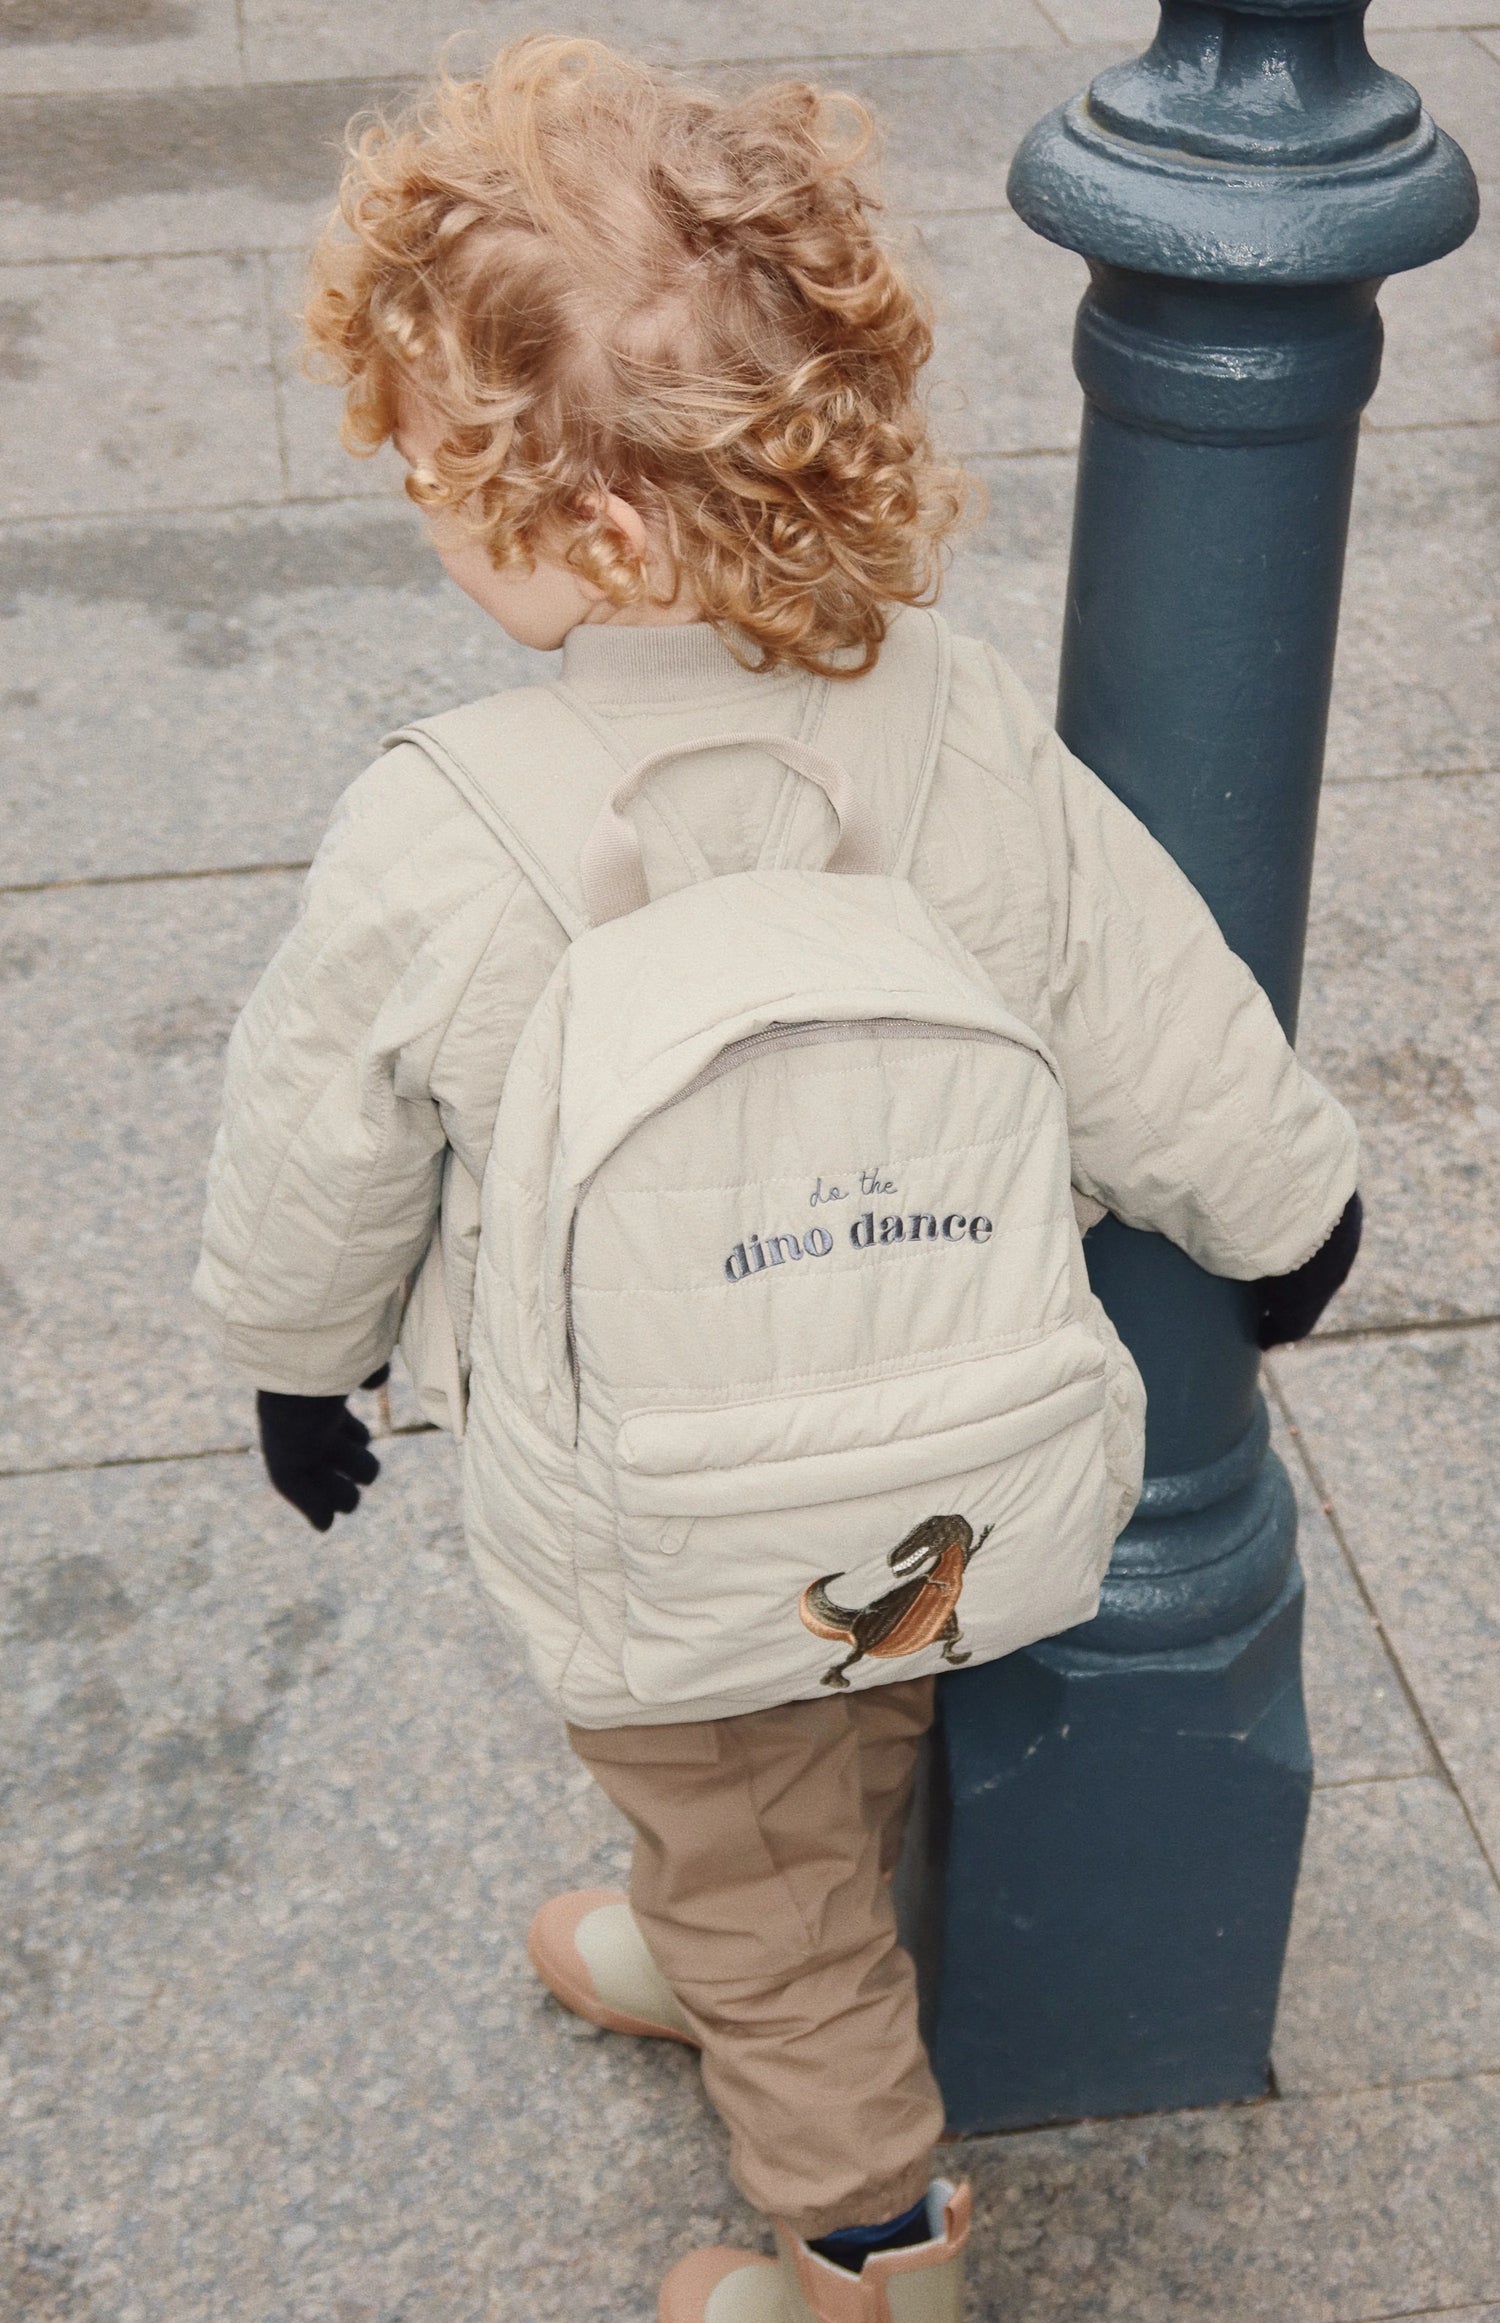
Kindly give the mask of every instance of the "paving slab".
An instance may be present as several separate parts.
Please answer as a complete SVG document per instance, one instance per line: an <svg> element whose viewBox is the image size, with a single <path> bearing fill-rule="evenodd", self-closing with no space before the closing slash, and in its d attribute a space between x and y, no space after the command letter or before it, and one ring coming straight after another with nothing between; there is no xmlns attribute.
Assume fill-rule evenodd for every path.
<svg viewBox="0 0 1500 2323"><path fill-rule="evenodd" d="M523 1958L524 1927L538 1899L559 1886L618 1882L628 1861L625 1828L570 1755L474 1591L458 1535L452 1446L430 1436L383 1446L385 1470L357 1519L320 1538L269 1493L246 1457L0 1482L0 1517L12 1550L0 1588L0 1724L17 1817L6 1947L9 2281L81 2322L388 2323L400 2311L481 2323L646 2323L663 2266L703 2239L758 2245L761 2229L727 2184L723 2139L683 2049L593 2036L540 1993ZM1292 2279L1299 2323L1333 2323L1481 2300L1500 2278L1500 2083L1479 2079L970 2142L951 2153L977 2186L973 2316L1201 2318L1283 2323Z"/></svg>
<svg viewBox="0 0 1500 2323"><path fill-rule="evenodd" d="M1302 1459L1298 1434L1271 1400L1272 1441L1290 1475L1298 1506L1298 1552L1306 1583L1303 1660L1304 1693L1313 1748L1315 1785L1327 1786L1432 1774L1434 1761L1392 1661Z"/></svg>
<svg viewBox="0 0 1500 2323"><path fill-rule="evenodd" d="M344 131L356 113L399 103L415 83L360 79L0 99L0 260L111 257L206 250L302 250L314 237L335 196ZM870 105L883 131L880 178L892 208L910 213L1003 207L1006 174L1015 145L1032 123L1129 50L1119 46L819 60L819 80L851 91ZM806 57L708 69L702 77L730 91L808 69Z"/></svg>
<svg viewBox="0 0 1500 2323"><path fill-rule="evenodd" d="M35 1106L0 1133L6 1261L0 1268L0 1322L6 1377L0 1396L0 1474L202 1451L251 1440L251 1390L220 1366L208 1327L189 1294L201 1220L205 1168L218 1116L224 1045L235 1014L294 916L301 877L275 872L264 878L215 878L0 898L0 1066ZM414 1393L398 1368L387 1397L369 1397L365 1414L374 1429L422 1425Z"/></svg>
<svg viewBox="0 0 1500 2323"><path fill-rule="evenodd" d="M196 85L239 80L240 60L236 0L9 0L0 23L0 91L18 93Z"/></svg>
<svg viewBox="0 0 1500 2323"><path fill-rule="evenodd" d="M1365 1782L1318 1791L1313 1799L1276 2025L1272 2062L1283 2097L1413 2082L1500 2067L1500 1889L1452 1790L1440 1779Z"/></svg>
<svg viewBox="0 0 1500 2323"><path fill-rule="evenodd" d="M416 514L403 500L230 515L0 529L0 741L5 751L7 809L0 844L0 884L306 860L341 789L373 755L381 734L410 718L550 673L554 661L514 645L441 575ZM1072 483L1071 462L1059 459L977 463L991 505L954 565L944 603L956 625L979 628L1003 647L1044 702L1052 699ZM331 430L336 397L308 387L309 410Z"/></svg>
<svg viewBox="0 0 1500 2323"><path fill-rule="evenodd" d="M1069 451L1077 442L1083 400L1070 362L1073 321L1088 275L1083 260L1032 233L1012 212L926 218L918 245L929 267L936 305L936 349L930 370L929 402L942 441L961 457L1000 453Z"/></svg>
<svg viewBox="0 0 1500 2323"><path fill-rule="evenodd" d="M273 876L0 897L0 1076L27 1099L0 1120L0 1171L5 1219L0 1321L7 1347L0 1397L0 1470L180 1451L247 1440L247 1391L220 1372L188 1290L201 1217L203 1172L217 1111L225 1040L234 1015L296 910L297 877Z"/></svg>
<svg viewBox="0 0 1500 2323"><path fill-rule="evenodd" d="M110 92L0 100L0 259L13 260L131 257L211 250L301 249L309 243L335 199L344 131L355 113L399 98L406 84L352 79L308 84Z"/></svg>
<svg viewBox="0 0 1500 2323"><path fill-rule="evenodd" d="M966 464L981 488L982 500L954 554L940 601L944 614L956 630L988 639L1011 662L1049 717L1055 703L1059 643L1076 470L1071 455L976 459Z"/></svg>
<svg viewBox="0 0 1500 2323"><path fill-rule="evenodd" d="M1482 185L1500 177L1500 105L1489 55L1481 45L1488 36L1450 29L1402 32L1386 31L1377 21L1377 9L1365 20L1372 52L1380 63L1403 76L1417 88L1434 120L1463 146Z"/></svg>
<svg viewBox="0 0 1500 2323"><path fill-rule="evenodd" d="M1500 1864L1500 1569L1495 1556L1495 1505L1500 1486L1500 1329L1489 1327L1324 1344L1315 1341L1277 1355L1277 1373L1383 1629L1493 1862Z"/></svg>
<svg viewBox="0 0 1500 2323"><path fill-rule="evenodd" d="M355 497L398 499L403 495L406 467L388 444L370 458L357 458L344 449L337 433L343 398L337 387L309 376L304 367L302 314L306 296L306 259L301 251L273 254L267 261L288 495L294 498L340 500Z"/></svg>
<svg viewBox="0 0 1500 2323"><path fill-rule="evenodd" d="M1367 1235L1357 1267L1325 1321L1334 1332L1500 1313L1500 1055L1495 1038L1500 956L1493 901L1500 872L1500 777L1458 777L1344 786L1324 796L1299 1047L1308 1065L1348 1104L1360 1127Z"/></svg>
<svg viewBox="0 0 1500 2323"><path fill-rule="evenodd" d="M333 800L390 724L523 679L536 665L443 582L412 511L395 504L0 530L0 622L7 672L0 703L10 790L0 882L300 859L309 853ZM1396 772L1415 761L1467 763L1500 741L1484 657L1489 616L1472 571L1497 555L1465 483L1475 433L1367 441L1334 716L1333 773ZM977 460L990 505L953 565L944 601L954 623L993 637L1047 705L1053 696L1073 484L1070 458ZM333 395L306 389L329 460Z"/></svg>
<svg viewBox="0 0 1500 2323"><path fill-rule="evenodd" d="M89 264L17 266L0 274L0 515L17 518L280 499L283 488L262 267L253 259L230 255Z"/></svg>
<svg viewBox="0 0 1500 2323"><path fill-rule="evenodd" d="M72 2316L343 2323L411 2307L459 2320L644 2317L662 2251L687 2232L751 2224L726 2189L722 2138L706 2122L694 2061L682 2050L584 2040L532 1979L522 1945L529 1914L552 1888L620 1880L628 1837L515 1666L474 1590L456 1525L456 1465L446 1440L395 1443L363 1516L322 1541L270 1494L244 1459L3 1486L8 1541L6 1761L19 1823L11 1866L7 1996L12 2002L4 2206L69 2281Z"/></svg>
<svg viewBox="0 0 1500 2323"><path fill-rule="evenodd" d="M813 13L794 0L751 0L731 11L708 0L580 0L568 15L568 29L662 63L992 49L1057 49L1061 39L1036 0L951 0L935 38L933 22L901 0L835 0ZM365 73L428 73L455 29L454 13L440 0L241 0L247 76L253 80L296 80ZM505 42L536 28L536 17L523 0L478 0L462 16L463 42L452 51L458 68L469 71ZM1113 29L1103 24L1084 38L1110 39Z"/></svg>
<svg viewBox="0 0 1500 2323"><path fill-rule="evenodd" d="M1493 208L1487 207L1471 240L1439 263L1389 280L1380 296L1387 341L1380 384L1368 408L1368 426L1374 429L1487 423L1500 419L1500 229ZM1500 64L1495 64L1487 94L1500 140Z"/></svg>
<svg viewBox="0 0 1500 2323"><path fill-rule="evenodd" d="M1444 27L1483 27L1500 25L1500 10L1493 0L1373 0L1369 18L1369 29L1372 35L1387 31Z"/></svg>
<svg viewBox="0 0 1500 2323"><path fill-rule="evenodd" d="M1081 46L1093 40L1108 39L1129 43L1138 50L1153 41L1161 19L1156 0L1041 0L1049 17L1068 42Z"/></svg>
<svg viewBox="0 0 1500 2323"><path fill-rule="evenodd" d="M1355 2323L1484 2300L1500 2267L1500 2081L1478 2077L1461 2082L1106 2124L993 2141L957 2152L974 2181L977 2215L974 2307L983 2323L1023 2314L1029 2323L1087 2323L1131 2317L1152 2323Z"/></svg>
<svg viewBox="0 0 1500 2323"><path fill-rule="evenodd" d="M381 734L406 720L550 671L554 661L514 645L443 577L415 510L402 501L231 515L0 529L0 739L5 751L6 814L0 844L0 884L307 860L341 790L375 754Z"/></svg>
<svg viewBox="0 0 1500 2323"><path fill-rule="evenodd" d="M1368 430L1360 447L1328 748L1328 771L1333 778L1500 766L1500 689L1495 682L1500 640L1500 429L1475 427L1386 434Z"/></svg>
<svg viewBox="0 0 1500 2323"><path fill-rule="evenodd" d="M1500 2316L1500 2306L1485 2305L1478 2307L1462 2307L1444 2310L1444 2323L1496 2323Z"/></svg>

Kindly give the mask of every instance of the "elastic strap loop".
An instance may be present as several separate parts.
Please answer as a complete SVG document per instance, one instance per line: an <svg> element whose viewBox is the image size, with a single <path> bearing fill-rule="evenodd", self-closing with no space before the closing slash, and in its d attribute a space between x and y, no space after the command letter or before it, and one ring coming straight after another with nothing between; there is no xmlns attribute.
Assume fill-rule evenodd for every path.
<svg viewBox="0 0 1500 2323"><path fill-rule="evenodd" d="M624 811L653 772L670 761L716 749L752 748L764 751L824 791L839 823L839 835L824 865L828 871L849 874L875 873L881 869L881 847L874 816L856 792L845 767L796 738L750 731L667 747L642 759L620 780L606 801L580 855L580 876L590 924L597 926L642 907L651 900L638 834Z"/></svg>

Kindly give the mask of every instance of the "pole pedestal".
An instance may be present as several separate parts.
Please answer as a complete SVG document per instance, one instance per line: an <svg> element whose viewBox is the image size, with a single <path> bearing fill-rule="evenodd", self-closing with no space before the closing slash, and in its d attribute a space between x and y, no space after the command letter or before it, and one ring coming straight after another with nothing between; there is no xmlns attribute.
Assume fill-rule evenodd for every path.
<svg viewBox="0 0 1500 2323"><path fill-rule="evenodd" d="M1085 404L1058 714L1059 731L1174 854L1294 1031L1358 417L1379 376L1379 278L1433 260L1466 238L1478 212L1471 171L1408 86L1368 57L1357 0L1165 0L1157 42L1033 130L1012 168L1011 201L1031 226L1090 260L1074 348ZM1252 2097L1267 2089L1271 2033L1312 1775L1300 1681L1301 1585L1289 1480L1269 1449L1245 1287L1205 1275L1168 1243L1106 1219L1086 1241L1092 1281L1141 1367L1148 1391L1147 1484L1092 1623L986 1668L945 1678L922 1833L925 1902L913 1921L932 2049L954 2129L978 2130Z"/></svg>

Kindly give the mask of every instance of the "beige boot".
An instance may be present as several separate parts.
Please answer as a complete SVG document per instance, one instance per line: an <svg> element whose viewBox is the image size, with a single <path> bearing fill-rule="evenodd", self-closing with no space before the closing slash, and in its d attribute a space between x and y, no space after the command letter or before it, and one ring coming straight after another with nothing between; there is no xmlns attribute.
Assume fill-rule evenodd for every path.
<svg viewBox="0 0 1500 2323"><path fill-rule="evenodd" d="M800 2238L778 2224L776 2260L726 2248L694 2251L675 2266L661 2288L657 2323L961 2323L963 2311L963 2253L970 2227L971 2201L969 2187L935 2179L927 2197L931 2239L925 2243L870 2256L857 2276L820 2257Z"/></svg>
<svg viewBox="0 0 1500 2323"><path fill-rule="evenodd" d="M528 1955L537 1973L559 2001L571 2011L609 2031L679 2040L697 2046L696 2038L650 1954L624 1895L608 1889L571 1892L548 1900L533 1919L527 1941Z"/></svg>

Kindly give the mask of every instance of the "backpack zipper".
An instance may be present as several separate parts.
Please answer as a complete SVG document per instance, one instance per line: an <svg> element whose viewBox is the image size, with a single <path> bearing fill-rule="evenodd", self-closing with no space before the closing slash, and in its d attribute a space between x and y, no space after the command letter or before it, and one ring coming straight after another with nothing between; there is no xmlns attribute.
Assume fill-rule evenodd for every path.
<svg viewBox="0 0 1500 2323"><path fill-rule="evenodd" d="M658 1111L670 1110L758 1052L772 1047L801 1047L829 1041L885 1037L933 1040L943 1039L992 1041L1008 1046L1025 1046L998 1032L912 1019L864 1017L851 1019L818 1020L772 1025L730 1044L682 1090Z"/></svg>
<svg viewBox="0 0 1500 2323"><path fill-rule="evenodd" d="M774 1024L729 1044L679 1092L655 1112L659 1115L671 1110L758 1053L767 1049L803 1047L830 1041L891 1037L921 1040L979 1040L1028 1049L1043 1065L1047 1061L1028 1045L999 1032L913 1019L864 1017ZM581 1414L581 1381L572 1314L573 1262L578 1210L597 1175L597 1169L576 1190L570 1222L564 1268L565 1352L574 1403L573 1444L577 1445Z"/></svg>

